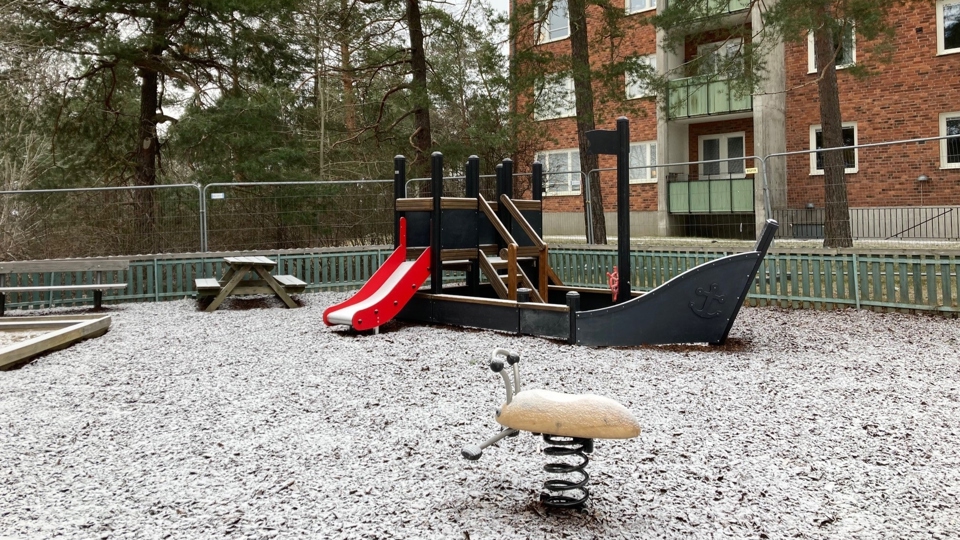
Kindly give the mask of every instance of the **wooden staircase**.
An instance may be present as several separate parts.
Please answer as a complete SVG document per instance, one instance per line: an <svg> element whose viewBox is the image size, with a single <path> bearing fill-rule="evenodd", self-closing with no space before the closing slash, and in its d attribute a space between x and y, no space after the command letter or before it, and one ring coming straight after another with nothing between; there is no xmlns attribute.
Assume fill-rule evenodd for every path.
<svg viewBox="0 0 960 540"><path fill-rule="evenodd" d="M558 277L549 265L547 245L525 219L509 197L502 195L500 201L531 240L535 246L521 248L484 198L479 194L478 199L479 207L493 225L507 245L497 256L487 256L481 249L478 253L480 269L491 283L500 298L516 301L518 287L524 287L530 290L530 302L546 303L548 299L548 280L558 285L562 285ZM518 262L525 260L537 260L538 280L539 288L534 284Z"/></svg>
<svg viewBox="0 0 960 540"><path fill-rule="evenodd" d="M500 298L512 300L517 300L517 291L520 286L530 289L531 293L530 300L544 304L545 300L519 264L516 254L517 246L514 242L506 248L506 258L497 256L489 258L482 250L479 254L480 268L483 273L491 283Z"/></svg>

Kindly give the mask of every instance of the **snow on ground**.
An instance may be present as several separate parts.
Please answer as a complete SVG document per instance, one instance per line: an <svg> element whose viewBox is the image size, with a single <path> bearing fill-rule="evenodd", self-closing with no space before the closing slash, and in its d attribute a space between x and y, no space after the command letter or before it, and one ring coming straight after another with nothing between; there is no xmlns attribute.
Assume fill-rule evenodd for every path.
<svg viewBox="0 0 960 540"><path fill-rule="evenodd" d="M464 329L392 324L377 336L323 327L320 313L345 294L302 294L303 308L285 309L271 299L235 300L214 313L198 312L193 301L112 306L113 326L106 335L42 357L19 370L0 372L0 538L177 538L464 538L960 538L960 324L957 320L894 314L743 309L726 347L582 348L548 340ZM502 382L486 366L492 348L504 346L521 352L524 387L603 394L622 402L640 418L644 433L630 441L598 441L590 465L592 496L587 511L548 512L536 499L544 479L542 441L526 432L488 449L478 462L462 460L459 449L495 434L494 409L504 401Z"/></svg>

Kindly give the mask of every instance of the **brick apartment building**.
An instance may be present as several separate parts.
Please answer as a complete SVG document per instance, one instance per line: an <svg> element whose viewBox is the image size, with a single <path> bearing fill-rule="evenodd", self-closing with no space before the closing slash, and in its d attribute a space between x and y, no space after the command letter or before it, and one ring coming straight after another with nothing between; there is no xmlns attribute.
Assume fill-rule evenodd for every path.
<svg viewBox="0 0 960 540"><path fill-rule="evenodd" d="M593 38L599 25L599 8L590 5L591 62L635 56L671 79L663 108L649 90L626 76L623 81L624 103L632 103L641 112L631 114L631 220L634 235L751 237L768 216L780 220L783 237L818 237L824 199L822 164L813 150L819 147L819 106L812 43L778 43L766 56L768 73L758 93L738 97L727 81L671 75L696 57L734 55L740 46L722 26L704 34L685 36L683 49L673 53L663 48L653 26L633 23L613 50L598 50ZM859 42L854 29L844 36L842 52L838 56L838 75L845 145L864 145L910 139L960 135L960 0L908 2L888 13L897 32L891 62L873 64L877 74L865 79L854 78L846 67L870 59L868 43ZM960 238L960 140L941 140L846 150L848 197L855 237L874 236ZM536 154L549 174L544 195L545 230L561 234L583 233L581 182L577 175L558 173L579 168L571 78L564 78L551 90L562 95L558 105L534 112L534 117L552 137ZM570 54L569 24L564 0L557 0L535 37L538 47L559 54ZM763 25L759 12L748 0L717 0L715 9L728 13L728 25ZM669 0L622 0L629 19L647 17ZM599 173L609 224L616 210L615 174ZM618 106L600 106L598 128L613 130ZM669 165L741 157L746 159L689 165ZM602 155L600 168L614 168L614 159ZM769 213L765 206L763 170L769 195Z"/></svg>

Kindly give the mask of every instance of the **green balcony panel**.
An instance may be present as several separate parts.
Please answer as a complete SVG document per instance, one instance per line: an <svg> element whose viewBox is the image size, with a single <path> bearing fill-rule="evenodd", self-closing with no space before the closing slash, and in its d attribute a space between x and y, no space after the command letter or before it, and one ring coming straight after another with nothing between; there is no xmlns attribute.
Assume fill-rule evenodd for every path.
<svg viewBox="0 0 960 540"><path fill-rule="evenodd" d="M667 96L669 107L668 113L671 119L695 117L701 116L745 112L752 111L752 95L740 95L732 91L730 80L708 81L702 76L671 80L669 83Z"/></svg>
<svg viewBox="0 0 960 540"><path fill-rule="evenodd" d="M690 213L706 213L710 212L710 183L706 181L696 181L694 182L688 182L690 193L689 199Z"/></svg>
<svg viewBox="0 0 960 540"><path fill-rule="evenodd" d="M669 213L689 213L689 182L668 182Z"/></svg>
<svg viewBox="0 0 960 540"><path fill-rule="evenodd" d="M674 181L668 183L668 202L669 212L674 214L691 213L751 213L755 211L754 202L754 184L751 178L738 178L736 179L717 179L690 181Z"/></svg>
<svg viewBox="0 0 960 540"><path fill-rule="evenodd" d="M754 202L754 185L752 179L737 179L731 180L732 188L732 212L746 212L750 213L755 211Z"/></svg>
<svg viewBox="0 0 960 540"><path fill-rule="evenodd" d="M750 0L710 0L708 3L709 12L726 12L731 13L746 9L750 6Z"/></svg>
<svg viewBox="0 0 960 540"><path fill-rule="evenodd" d="M731 212L732 206L731 181L726 179L721 180L710 180L710 212Z"/></svg>
<svg viewBox="0 0 960 540"><path fill-rule="evenodd" d="M708 112L713 114L730 112L731 108L731 104L729 88L727 81L720 81L718 82L712 82L707 85L708 107Z"/></svg>
<svg viewBox="0 0 960 540"><path fill-rule="evenodd" d="M732 13L746 9L750 6L750 0L708 0L708 10L712 13ZM667 8L670 4L669 0L664 3Z"/></svg>

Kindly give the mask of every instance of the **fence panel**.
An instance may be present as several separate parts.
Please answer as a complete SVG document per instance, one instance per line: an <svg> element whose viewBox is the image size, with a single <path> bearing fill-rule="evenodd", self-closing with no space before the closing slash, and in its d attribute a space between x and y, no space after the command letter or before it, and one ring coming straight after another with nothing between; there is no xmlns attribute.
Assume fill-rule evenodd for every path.
<svg viewBox="0 0 960 540"><path fill-rule="evenodd" d="M362 181L292 182L211 184L204 187L204 197L206 212L205 246L207 251L272 250L384 244L393 241L393 220L394 196L392 179Z"/></svg>
<svg viewBox="0 0 960 540"><path fill-rule="evenodd" d="M0 254L11 260L106 256L125 256L141 254L193 252L200 250L201 225L199 187L191 184L138 187L30 190L18 191L0 191L0 207L3 217L0 221Z"/></svg>

